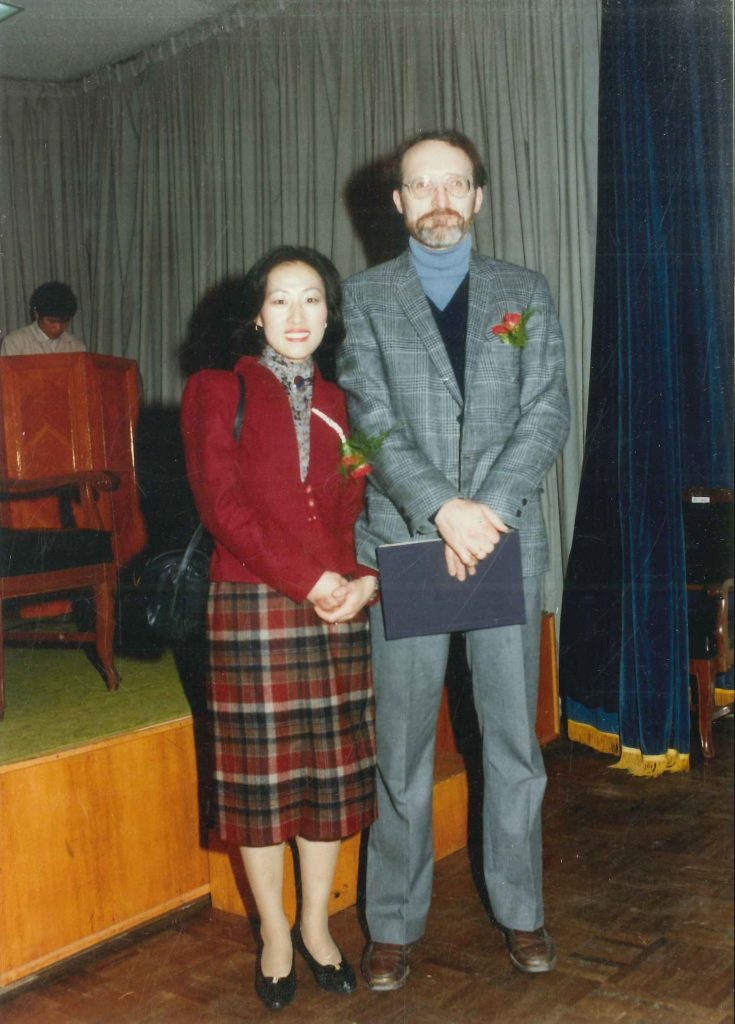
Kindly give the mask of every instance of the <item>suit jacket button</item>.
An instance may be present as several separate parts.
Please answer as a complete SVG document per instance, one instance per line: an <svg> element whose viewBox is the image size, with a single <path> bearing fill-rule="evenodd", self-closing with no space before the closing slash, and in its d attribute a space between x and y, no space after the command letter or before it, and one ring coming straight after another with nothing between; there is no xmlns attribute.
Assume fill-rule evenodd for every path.
<svg viewBox="0 0 735 1024"><path fill-rule="evenodd" d="M522 512L519 508L519 510L517 510L516 515L517 517L521 517L522 516Z"/></svg>
<svg viewBox="0 0 735 1024"><path fill-rule="evenodd" d="M522 505L525 506L529 503L528 502L526 498L522 499Z"/></svg>
<svg viewBox="0 0 735 1024"><path fill-rule="evenodd" d="M461 412L457 417L457 422L460 426L463 424L464 416Z"/></svg>

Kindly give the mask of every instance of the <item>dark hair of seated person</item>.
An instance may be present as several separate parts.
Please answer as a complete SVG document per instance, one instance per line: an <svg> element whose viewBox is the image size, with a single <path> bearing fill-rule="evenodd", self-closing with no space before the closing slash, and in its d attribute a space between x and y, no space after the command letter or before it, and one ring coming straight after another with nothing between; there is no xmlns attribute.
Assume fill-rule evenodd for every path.
<svg viewBox="0 0 735 1024"><path fill-rule="evenodd" d="M40 285L33 291L29 302L31 319L38 317L49 317L64 321L72 320L78 308L77 299L69 286L59 281L49 281Z"/></svg>

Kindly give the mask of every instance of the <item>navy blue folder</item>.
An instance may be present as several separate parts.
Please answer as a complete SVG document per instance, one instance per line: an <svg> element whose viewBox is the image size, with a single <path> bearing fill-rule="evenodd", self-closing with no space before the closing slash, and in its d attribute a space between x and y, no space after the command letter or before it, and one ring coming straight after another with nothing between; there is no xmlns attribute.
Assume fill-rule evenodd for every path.
<svg viewBox="0 0 735 1024"><path fill-rule="evenodd" d="M476 574L461 582L448 575L444 557L444 544L442 540L416 541L378 546L377 553L385 634L388 640L416 636L464 631L525 623L525 607L523 591L519 536L516 530L502 536L493 553L478 564Z"/></svg>

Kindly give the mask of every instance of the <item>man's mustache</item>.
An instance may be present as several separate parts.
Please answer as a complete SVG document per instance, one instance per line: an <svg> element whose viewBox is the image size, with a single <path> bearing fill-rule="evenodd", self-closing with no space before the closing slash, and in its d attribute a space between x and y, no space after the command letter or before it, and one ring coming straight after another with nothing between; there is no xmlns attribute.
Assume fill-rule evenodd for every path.
<svg viewBox="0 0 735 1024"><path fill-rule="evenodd" d="M420 217L417 223L417 227L429 222L435 217L454 218L460 222L464 219L459 212L451 208L440 208L431 210Z"/></svg>

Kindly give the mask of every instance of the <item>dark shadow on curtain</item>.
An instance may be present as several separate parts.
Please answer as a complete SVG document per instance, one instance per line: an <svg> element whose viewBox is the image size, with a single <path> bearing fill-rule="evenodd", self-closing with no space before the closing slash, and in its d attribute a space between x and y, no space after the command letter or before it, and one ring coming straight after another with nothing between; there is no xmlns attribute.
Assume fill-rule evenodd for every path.
<svg viewBox="0 0 735 1024"><path fill-rule="evenodd" d="M407 248L407 235L401 218L392 200L391 157L383 157L355 171L348 181L345 190L345 201L353 226L362 246L369 266L373 266L396 257Z"/></svg>
<svg viewBox="0 0 735 1024"><path fill-rule="evenodd" d="M179 362L182 372L186 377L201 369L232 369L240 354L233 343L233 337L244 316L244 275L235 275L213 285L198 303L191 316L184 339L179 350Z"/></svg>
<svg viewBox="0 0 735 1024"><path fill-rule="evenodd" d="M623 747L647 758L668 758L684 766L689 745L686 599L681 491L684 486L732 486L732 305L733 259L731 225L732 81L732 37L725 4L683 0L603 0L600 78L598 234L588 425L581 488L561 618L560 675L570 736L612 753Z"/></svg>

